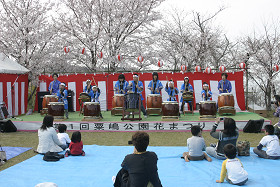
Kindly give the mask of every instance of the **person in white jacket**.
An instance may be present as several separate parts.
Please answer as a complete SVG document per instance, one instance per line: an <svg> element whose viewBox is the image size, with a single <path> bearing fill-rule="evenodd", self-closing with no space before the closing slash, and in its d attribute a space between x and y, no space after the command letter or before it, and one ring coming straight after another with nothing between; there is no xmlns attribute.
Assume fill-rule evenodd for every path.
<svg viewBox="0 0 280 187"><path fill-rule="evenodd" d="M62 144L59 140L55 129L53 127L53 120L54 120L53 116L48 116L48 115L44 117L42 126L38 130L39 144L37 148L37 152L41 154L43 154L49 151L52 152L60 152L64 150L59 146L62 146Z"/></svg>

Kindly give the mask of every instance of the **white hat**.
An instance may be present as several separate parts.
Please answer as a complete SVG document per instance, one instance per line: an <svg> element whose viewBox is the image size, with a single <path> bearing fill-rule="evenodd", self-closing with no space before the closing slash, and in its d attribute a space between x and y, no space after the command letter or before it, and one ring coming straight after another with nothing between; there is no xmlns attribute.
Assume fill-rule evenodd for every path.
<svg viewBox="0 0 280 187"><path fill-rule="evenodd" d="M133 75L133 78L138 78L138 75Z"/></svg>
<svg viewBox="0 0 280 187"><path fill-rule="evenodd" d="M203 87L206 86L208 87L210 85L206 84L203 84Z"/></svg>
<svg viewBox="0 0 280 187"><path fill-rule="evenodd" d="M184 77L184 79L188 79L189 81L189 77L185 76L187 77Z"/></svg>
<svg viewBox="0 0 280 187"><path fill-rule="evenodd" d="M59 84L63 86L66 87L66 84L64 83L61 83Z"/></svg>

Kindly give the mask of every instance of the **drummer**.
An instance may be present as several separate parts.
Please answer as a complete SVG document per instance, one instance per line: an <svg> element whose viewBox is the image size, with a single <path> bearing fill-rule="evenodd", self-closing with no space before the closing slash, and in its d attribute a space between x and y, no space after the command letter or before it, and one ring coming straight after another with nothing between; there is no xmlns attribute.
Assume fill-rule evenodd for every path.
<svg viewBox="0 0 280 187"><path fill-rule="evenodd" d="M84 92L88 94L89 94L92 89L92 84L91 86L92 81L88 79L86 82L86 85L83 91Z"/></svg>
<svg viewBox="0 0 280 187"><path fill-rule="evenodd" d="M228 79L227 81L228 74L226 73L222 73L221 78L222 76L222 80L220 81L219 81L218 85L218 89L220 94L223 93L230 93L232 90L232 86L230 81Z"/></svg>
<svg viewBox="0 0 280 187"><path fill-rule="evenodd" d="M91 102L96 102L100 103L99 98L99 97L101 93L100 89L95 85L94 86L93 84L92 89L89 93L89 95L91 98ZM101 113L101 110L100 112L100 117L103 118L103 117Z"/></svg>
<svg viewBox="0 0 280 187"><path fill-rule="evenodd" d="M193 88L191 84L189 82L189 77L186 76L184 79L184 83L182 84L181 88L180 92L181 90L182 96L180 102L182 102L181 108L181 112L185 111L184 110L184 106L186 102L188 102L188 103L190 107L190 111L194 110L192 108L192 101L186 101L183 100L183 96L188 94L192 96L193 94Z"/></svg>
<svg viewBox="0 0 280 187"><path fill-rule="evenodd" d="M62 83L56 79L58 79L58 75L57 73L53 73L52 77L53 79L53 80L50 84L48 90L49 90L51 95L56 95L59 91L60 87L60 83Z"/></svg>
<svg viewBox="0 0 280 187"><path fill-rule="evenodd" d="M128 83L125 79L125 76L122 74L121 73L118 77L118 81L116 83L114 88L115 92L115 94L126 94L128 85Z"/></svg>
<svg viewBox="0 0 280 187"><path fill-rule="evenodd" d="M153 80L151 80L148 86L148 89L151 90L151 94L160 94L161 90L163 87L162 83L158 80L158 74L159 73L155 72L152 74Z"/></svg>
<svg viewBox="0 0 280 187"><path fill-rule="evenodd" d="M144 99L142 95L143 88L143 84L140 80L139 82L139 78L138 74L133 74L133 81L129 83L128 89L132 90L132 92L140 94L141 98L141 110L145 118L147 118L147 114L145 109L143 105L143 101Z"/></svg>
<svg viewBox="0 0 280 187"><path fill-rule="evenodd" d="M212 93L209 89L209 85L205 82L203 84L203 90L201 92L202 97L202 101L210 101L210 100L212 97Z"/></svg>
<svg viewBox="0 0 280 187"><path fill-rule="evenodd" d="M66 89L66 84L64 83L60 83L59 88L59 92L57 94L59 102L63 102L64 104L65 115L68 120L68 100L67 102L68 91Z"/></svg>
<svg viewBox="0 0 280 187"><path fill-rule="evenodd" d="M178 88L174 87L174 83L173 80L171 80L167 83L166 84L165 90L168 94L169 98L168 97L167 101L177 101L176 96L176 94L177 96L179 92Z"/></svg>

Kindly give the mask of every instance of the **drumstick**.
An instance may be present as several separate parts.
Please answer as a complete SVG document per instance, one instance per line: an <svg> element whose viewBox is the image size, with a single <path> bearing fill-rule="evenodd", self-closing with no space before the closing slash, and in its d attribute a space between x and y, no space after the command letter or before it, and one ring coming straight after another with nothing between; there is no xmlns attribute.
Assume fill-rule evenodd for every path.
<svg viewBox="0 0 280 187"><path fill-rule="evenodd" d="M53 85L53 81L52 83L50 91L50 94L52 94Z"/></svg>
<svg viewBox="0 0 280 187"><path fill-rule="evenodd" d="M227 89L226 88L227 93L229 93Z"/></svg>
<svg viewBox="0 0 280 187"><path fill-rule="evenodd" d="M95 81L94 77L92 75L92 78L96 86L98 87L98 86Z"/></svg>

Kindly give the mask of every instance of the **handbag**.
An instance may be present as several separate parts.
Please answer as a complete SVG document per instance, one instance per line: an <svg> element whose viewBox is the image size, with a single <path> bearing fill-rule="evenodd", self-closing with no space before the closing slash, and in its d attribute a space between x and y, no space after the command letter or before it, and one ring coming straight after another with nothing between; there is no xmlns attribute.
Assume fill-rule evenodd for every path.
<svg viewBox="0 0 280 187"><path fill-rule="evenodd" d="M44 161L53 162L58 161L62 158L64 158L64 155L56 153L57 152L50 152L50 151L46 153L45 154L43 158Z"/></svg>
<svg viewBox="0 0 280 187"><path fill-rule="evenodd" d="M7 160L6 153L3 149L1 145L0 146L1 149L0 154L0 165L3 165Z"/></svg>
<svg viewBox="0 0 280 187"><path fill-rule="evenodd" d="M238 141L237 146L238 156L250 156L250 142L246 140L244 141Z"/></svg>

